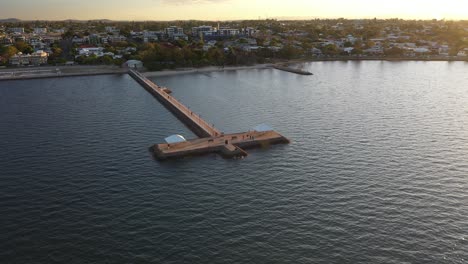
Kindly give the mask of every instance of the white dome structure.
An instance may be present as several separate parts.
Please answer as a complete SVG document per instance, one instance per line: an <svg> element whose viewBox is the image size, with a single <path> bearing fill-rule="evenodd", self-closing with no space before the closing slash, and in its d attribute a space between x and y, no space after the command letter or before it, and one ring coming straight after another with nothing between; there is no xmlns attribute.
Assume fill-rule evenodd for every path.
<svg viewBox="0 0 468 264"><path fill-rule="evenodd" d="M133 69L139 69L143 68L143 63L141 61L137 60L130 60L126 61L123 65L123 67L125 67Z"/></svg>
<svg viewBox="0 0 468 264"><path fill-rule="evenodd" d="M166 138L165 137L165 141L169 144L173 144L177 143L186 142L186 139L181 135L173 135L171 136L170 136Z"/></svg>

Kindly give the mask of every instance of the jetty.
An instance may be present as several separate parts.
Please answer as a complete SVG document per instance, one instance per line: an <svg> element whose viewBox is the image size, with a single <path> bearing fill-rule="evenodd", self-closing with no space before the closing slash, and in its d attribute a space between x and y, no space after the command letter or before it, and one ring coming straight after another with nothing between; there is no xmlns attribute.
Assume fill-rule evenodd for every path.
<svg viewBox="0 0 468 264"><path fill-rule="evenodd" d="M162 104L200 138L187 140L178 135L174 136L184 139L178 142L169 142L153 145L150 149L155 157L160 160L216 153L225 158L241 158L248 155L244 149L259 148L264 148L276 144L286 144L290 142L287 138L263 125L254 130L240 133L229 134L225 134L211 124L206 121L199 115L195 113L167 92L167 88L157 85L137 71L133 69L129 69L128 73L133 78L158 100Z"/></svg>
<svg viewBox="0 0 468 264"><path fill-rule="evenodd" d="M292 68L287 66L279 65L274 65L273 68L283 71L289 72L301 75L313 75L313 73L306 71L300 70L302 69Z"/></svg>

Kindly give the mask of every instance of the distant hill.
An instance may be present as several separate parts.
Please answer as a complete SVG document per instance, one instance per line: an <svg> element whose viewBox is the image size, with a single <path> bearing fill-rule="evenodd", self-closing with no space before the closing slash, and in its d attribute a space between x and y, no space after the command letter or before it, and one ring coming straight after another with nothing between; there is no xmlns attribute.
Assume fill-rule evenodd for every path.
<svg viewBox="0 0 468 264"><path fill-rule="evenodd" d="M5 19L0 19L0 23L13 23L22 21L20 19L12 18L9 18Z"/></svg>
<svg viewBox="0 0 468 264"><path fill-rule="evenodd" d="M73 22L79 22L77 23L83 22L87 22L89 21L96 22L100 21L105 23L116 22L118 21L115 21L107 19L93 19L89 20L73 19L67 19L65 20L53 20L56 21Z"/></svg>
<svg viewBox="0 0 468 264"><path fill-rule="evenodd" d="M57 20L25 20L14 18L8 18L6 19L0 19L0 23L14 23L21 22L40 21L56 21L75 22L85 22L92 21L96 22L97 21L102 21L103 23L120 22L107 19L99 19L85 20L75 19Z"/></svg>

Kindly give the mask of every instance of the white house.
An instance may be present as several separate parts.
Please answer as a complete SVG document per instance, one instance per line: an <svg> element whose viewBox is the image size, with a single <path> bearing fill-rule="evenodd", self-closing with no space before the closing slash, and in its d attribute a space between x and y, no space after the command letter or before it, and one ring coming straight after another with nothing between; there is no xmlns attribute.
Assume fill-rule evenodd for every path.
<svg viewBox="0 0 468 264"><path fill-rule="evenodd" d="M200 26L198 27L193 27L192 30L192 36L197 37L199 37L206 32L213 32L214 30L215 29L211 26Z"/></svg>
<svg viewBox="0 0 468 264"><path fill-rule="evenodd" d="M439 55L441 55L448 56L449 54L449 50L450 50L448 45L441 45L439 48Z"/></svg>
<svg viewBox="0 0 468 264"><path fill-rule="evenodd" d="M428 48L424 47L417 47L419 48L414 48L413 51L418 54L421 54L428 53L431 51Z"/></svg>
<svg viewBox="0 0 468 264"><path fill-rule="evenodd" d="M320 56L322 55L322 51L320 49L313 47L315 48L313 48L309 51L313 54L312 55L316 56Z"/></svg>
<svg viewBox="0 0 468 264"><path fill-rule="evenodd" d="M354 49L354 47L346 47L342 50L345 52L349 54L351 54Z"/></svg>
<svg viewBox="0 0 468 264"><path fill-rule="evenodd" d="M86 48L78 48L77 50L79 55L77 56L86 56L95 55L99 57L101 57L105 54L103 52L104 48L100 47L88 47Z"/></svg>
<svg viewBox="0 0 468 264"><path fill-rule="evenodd" d="M114 34L120 34L120 30L118 28L111 26L106 26L105 28L106 32Z"/></svg>
<svg viewBox="0 0 468 264"><path fill-rule="evenodd" d="M379 45L376 45L372 47L363 51L365 53L370 54L379 55L384 53L383 47Z"/></svg>
<svg viewBox="0 0 468 264"><path fill-rule="evenodd" d="M17 27L13 28L10 28L7 30L13 33L18 33L23 34L24 32L24 28L22 27Z"/></svg>
<svg viewBox="0 0 468 264"><path fill-rule="evenodd" d="M165 31L166 35L170 38L174 38L172 37L176 34L184 34L184 32L183 28L181 28L176 26L172 26L165 29Z"/></svg>
<svg viewBox="0 0 468 264"><path fill-rule="evenodd" d="M48 32L47 28L34 28L33 30L34 34L46 34Z"/></svg>
<svg viewBox="0 0 468 264"><path fill-rule="evenodd" d="M462 50L458 52L457 55L459 57L466 57L468 55L466 51L464 50Z"/></svg>
<svg viewBox="0 0 468 264"><path fill-rule="evenodd" d="M48 60L48 55L45 51L40 50L30 54L24 54L20 53L16 54L10 58L9 63L14 66L32 65L36 65L46 64Z"/></svg>

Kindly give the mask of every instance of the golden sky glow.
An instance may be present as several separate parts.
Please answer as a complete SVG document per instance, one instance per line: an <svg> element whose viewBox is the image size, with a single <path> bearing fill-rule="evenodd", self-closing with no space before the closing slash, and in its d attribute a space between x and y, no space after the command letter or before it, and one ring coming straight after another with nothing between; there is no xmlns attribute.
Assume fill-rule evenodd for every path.
<svg viewBox="0 0 468 264"><path fill-rule="evenodd" d="M280 1L270 0L123 0L45 0L38 1L34 0L0 0L0 18L43 19L103 19L126 20L184 20L188 19L209 20L251 19L266 18L337 18L341 17L350 18L388 18L423 19L468 19L468 0L449 0L439 1L405 0L382 1L374 0L319 0L284 0Z"/></svg>

